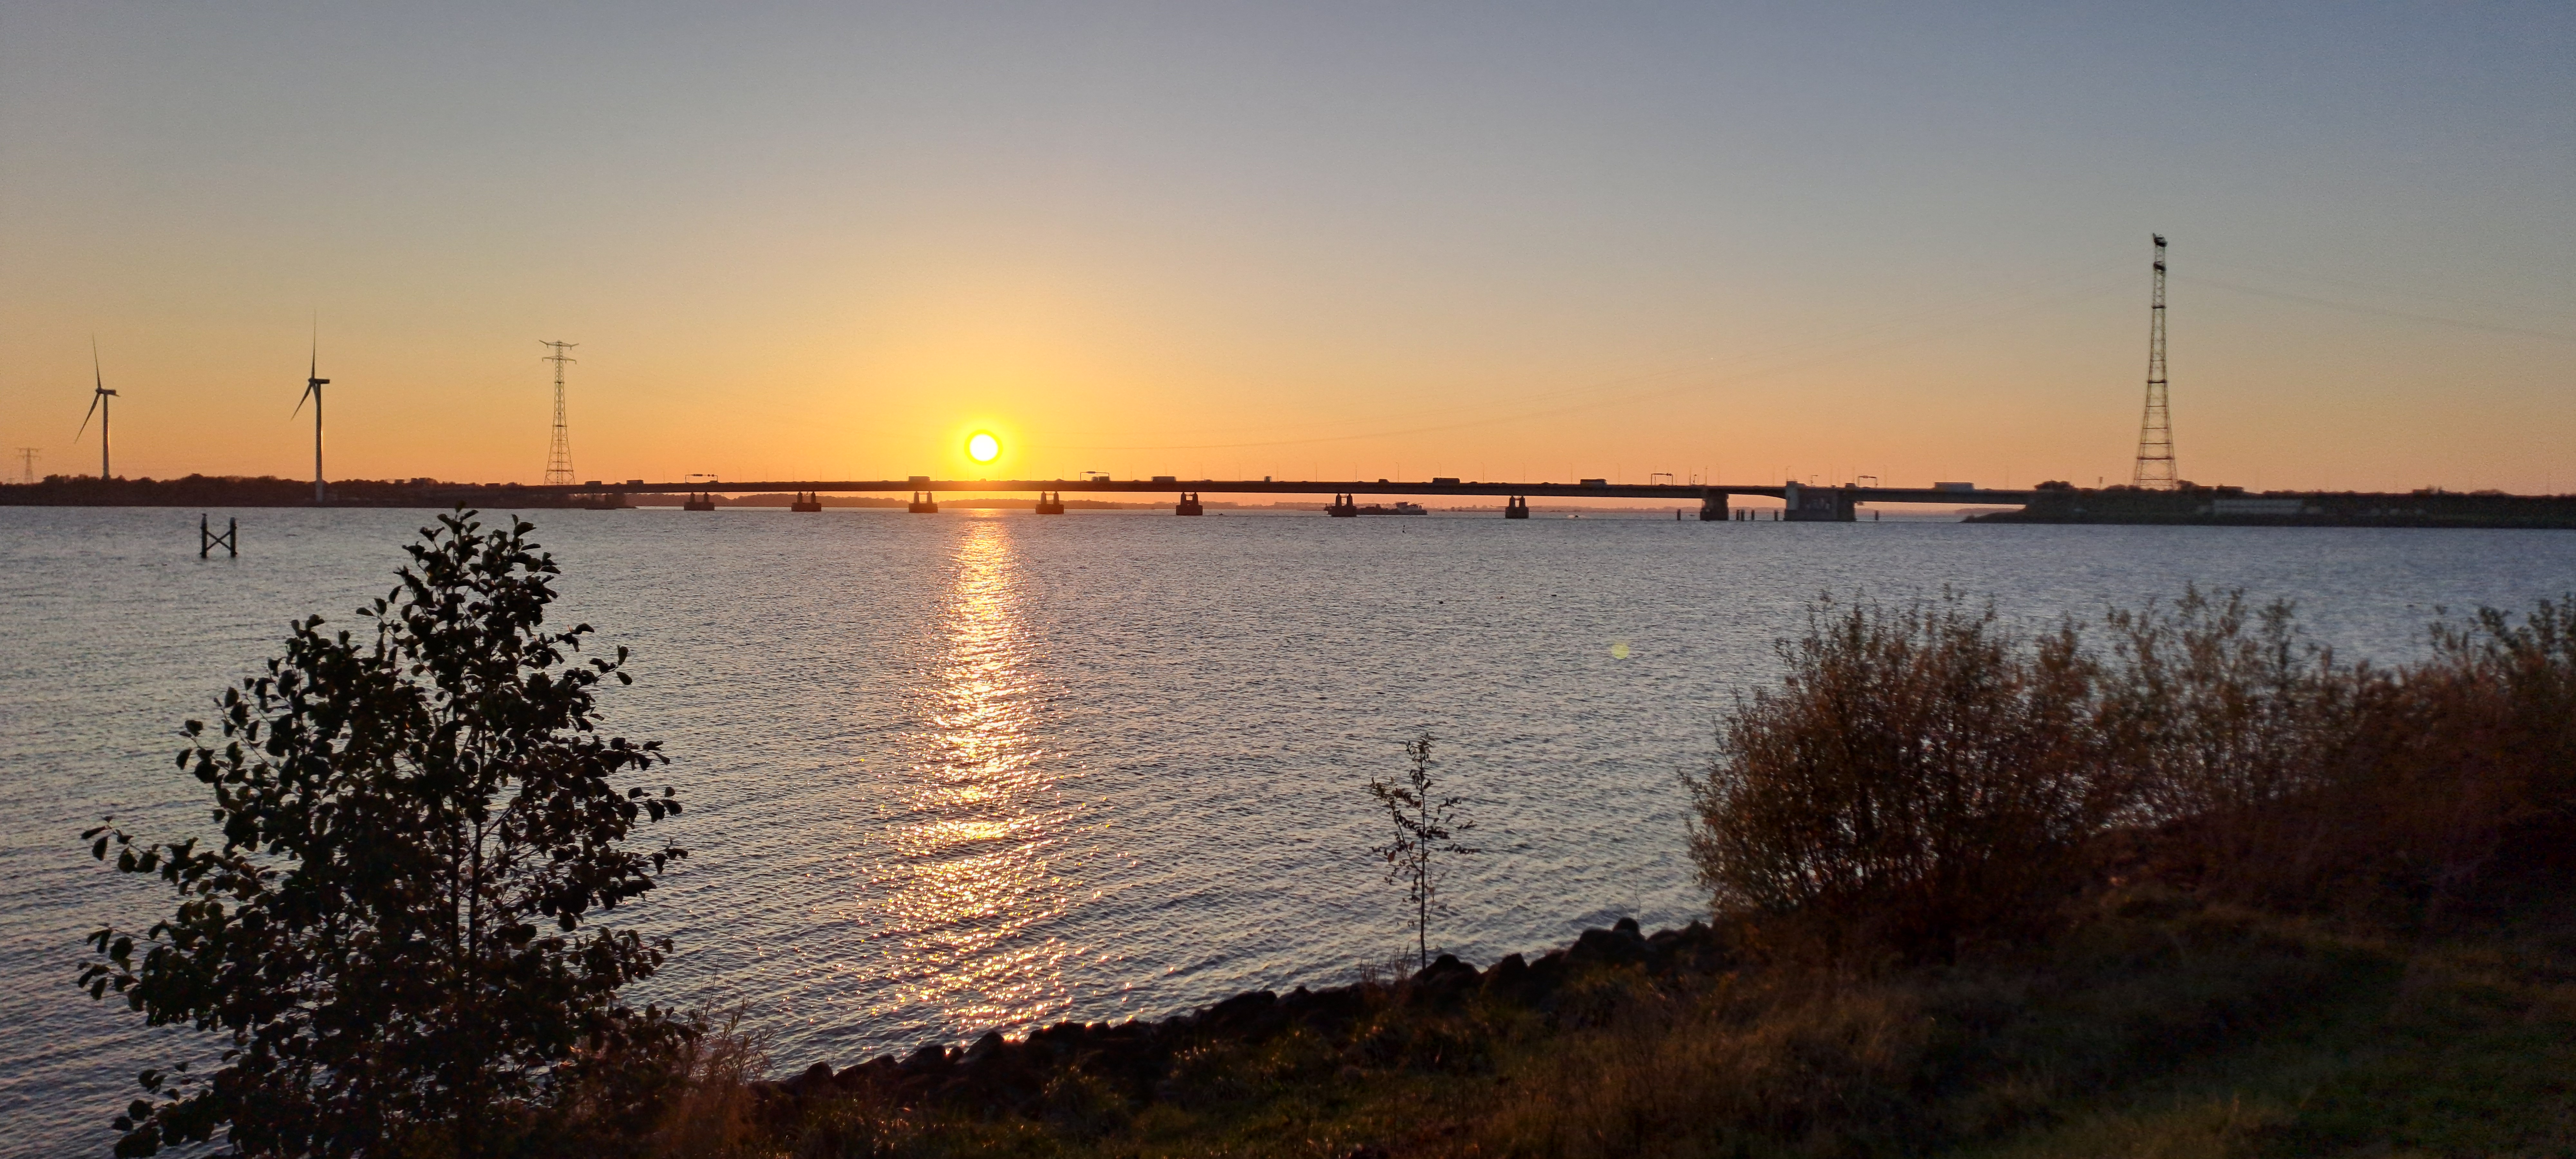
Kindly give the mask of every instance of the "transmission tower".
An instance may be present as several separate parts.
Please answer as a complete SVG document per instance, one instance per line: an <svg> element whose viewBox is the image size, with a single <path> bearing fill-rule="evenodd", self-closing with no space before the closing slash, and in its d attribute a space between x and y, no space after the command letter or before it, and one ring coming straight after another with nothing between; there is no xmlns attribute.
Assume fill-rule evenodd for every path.
<svg viewBox="0 0 2576 1159"><path fill-rule="evenodd" d="M2144 412L2132 484L2143 489L2170 490L2178 486L2169 408L2166 351L2166 238L2162 235L2153 235L2154 250L2150 345Z"/></svg>
<svg viewBox="0 0 2576 1159"><path fill-rule="evenodd" d="M35 461L40 453L40 448L32 447L20 447L16 448L22 459L22 481L30 485L39 481L35 473Z"/></svg>
<svg viewBox="0 0 2576 1159"><path fill-rule="evenodd" d="M541 359L555 363L553 428L544 479L547 485L568 485L575 482L570 454L565 399L564 364L576 361L563 353L578 344L555 341L540 342L553 352Z"/></svg>

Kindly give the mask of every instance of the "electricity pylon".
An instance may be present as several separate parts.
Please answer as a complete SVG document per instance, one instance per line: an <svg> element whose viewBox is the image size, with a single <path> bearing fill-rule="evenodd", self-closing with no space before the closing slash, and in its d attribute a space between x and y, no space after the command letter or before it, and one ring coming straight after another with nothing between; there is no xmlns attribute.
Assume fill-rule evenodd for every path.
<svg viewBox="0 0 2576 1159"><path fill-rule="evenodd" d="M549 485L569 485L575 481L570 454L565 400L564 365L572 361L564 352L578 344L546 340L542 343L553 351L541 359L555 363L553 430L543 482Z"/></svg>
<svg viewBox="0 0 2576 1159"><path fill-rule="evenodd" d="M2150 345L2145 404L2132 484L2143 489L2170 490L2178 486L2169 408L2166 354L2166 237L2153 235L2154 250Z"/></svg>

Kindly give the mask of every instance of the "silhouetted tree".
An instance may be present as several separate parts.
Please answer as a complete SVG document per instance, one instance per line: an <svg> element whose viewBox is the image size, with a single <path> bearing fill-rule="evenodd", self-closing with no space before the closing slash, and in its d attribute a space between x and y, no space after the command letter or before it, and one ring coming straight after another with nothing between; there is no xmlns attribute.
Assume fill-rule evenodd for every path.
<svg viewBox="0 0 2576 1159"><path fill-rule="evenodd" d="M673 793L611 784L663 760L657 746L597 734L592 687L605 677L632 683L616 659L574 657L593 628L543 629L557 566L529 540L526 522L488 530L461 506L412 544L396 590L359 611L373 631L326 633L320 616L295 624L284 656L221 696L218 741L195 719L177 763L212 789L220 840L142 844L110 824L84 834L94 855L129 873L156 874L179 893L177 910L139 935L103 927L79 981L97 999L114 993L151 1022L219 1032L226 1046L213 1073L145 1070L144 1091L116 1121L120 1157L223 1135L237 1154L264 1156L489 1155L560 1151L570 1130L597 1154L642 1130L659 1093L660 1057L695 1031L663 1010L621 1005L618 989L655 972L671 945L605 924L601 913L648 892L680 848L631 849L631 830L680 812Z"/></svg>
<svg viewBox="0 0 2576 1159"><path fill-rule="evenodd" d="M1426 730L1404 746L1412 766L1401 784L1373 778L1367 788L1397 831L1390 843L1371 849L1386 865L1386 882L1405 885L1416 929L1418 966L1429 964L1427 928L1432 915L1449 912L1439 899L1444 857L1480 854L1482 850L1459 843L1457 838L1476 829L1476 823L1458 814L1464 797L1439 795L1430 768L1433 737Z"/></svg>

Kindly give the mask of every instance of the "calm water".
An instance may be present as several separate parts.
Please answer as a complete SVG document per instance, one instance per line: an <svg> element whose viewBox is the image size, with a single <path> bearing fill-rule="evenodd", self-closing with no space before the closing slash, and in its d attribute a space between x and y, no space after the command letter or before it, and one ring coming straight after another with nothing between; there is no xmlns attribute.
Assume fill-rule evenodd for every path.
<svg viewBox="0 0 2576 1159"><path fill-rule="evenodd" d="M565 566L563 613L634 649L637 685L605 694L613 731L665 741L690 812L668 831L696 852L635 919L682 947L652 997L746 1005L789 1068L1033 1023L1161 1015L1248 988L1327 982L1402 951L1407 932L1369 857L1368 776L1402 768L1400 743L1421 726L1439 735L1442 771L1473 798L1491 853L1453 884L1459 914L1435 932L1472 961L1545 946L1625 914L1654 927L1693 917L1677 771L1703 760L1719 708L1776 673L1770 649L1819 590L1902 596L1952 585L2039 620L2201 583L2302 600L2311 630L2349 651L2394 658L2412 652L2435 606L2520 605L2576 584L2576 533L1674 523L1668 519L1327 519L1314 514L1123 514L543 512L538 536ZM80 935L103 919L143 925L162 897L89 861L76 833L108 812L138 831L175 836L204 827L198 784L171 769L178 723L276 649L291 616L338 617L384 589L422 512L247 511L241 560L194 558L195 511L0 508L0 991L0 1155L97 1153L136 1068L187 1047L75 992Z"/></svg>

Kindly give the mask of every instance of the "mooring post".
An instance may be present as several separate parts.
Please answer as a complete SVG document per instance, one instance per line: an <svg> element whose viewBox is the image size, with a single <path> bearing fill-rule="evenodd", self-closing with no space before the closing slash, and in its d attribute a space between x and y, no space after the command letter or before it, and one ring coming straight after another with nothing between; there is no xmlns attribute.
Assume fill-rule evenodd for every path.
<svg viewBox="0 0 2576 1159"><path fill-rule="evenodd" d="M200 559L209 558L212 546L221 545L227 548L229 557L238 558L237 540L238 525L236 517L228 517L227 531L219 536L211 533L209 516L201 512L200 535Z"/></svg>

